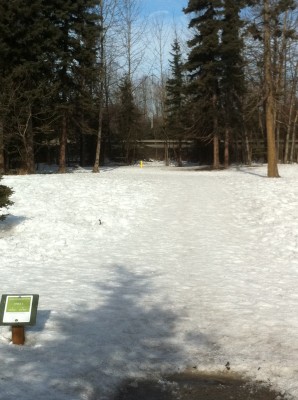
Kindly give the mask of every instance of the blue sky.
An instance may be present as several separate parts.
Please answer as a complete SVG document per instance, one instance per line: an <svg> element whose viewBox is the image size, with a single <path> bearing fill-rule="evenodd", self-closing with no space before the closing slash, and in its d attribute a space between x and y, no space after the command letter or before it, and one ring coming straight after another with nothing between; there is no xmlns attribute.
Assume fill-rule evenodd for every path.
<svg viewBox="0 0 298 400"><path fill-rule="evenodd" d="M141 6L144 11L144 13L148 16L155 13L162 13L167 14L170 18L177 17L183 15L182 9L187 5L188 1L186 0L140 0Z"/></svg>

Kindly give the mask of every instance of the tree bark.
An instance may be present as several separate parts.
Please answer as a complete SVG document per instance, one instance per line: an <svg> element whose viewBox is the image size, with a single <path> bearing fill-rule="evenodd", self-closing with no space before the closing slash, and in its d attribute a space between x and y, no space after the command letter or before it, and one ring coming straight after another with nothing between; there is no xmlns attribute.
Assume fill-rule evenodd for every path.
<svg viewBox="0 0 298 400"><path fill-rule="evenodd" d="M32 116L32 111L30 106L29 113L29 117L27 130L25 134L26 136L26 150L25 148L26 154L26 161L25 159L26 166L26 170L28 174L31 174L35 172L34 151L34 139L33 135Z"/></svg>
<svg viewBox="0 0 298 400"><path fill-rule="evenodd" d="M60 143L59 162L59 167L58 172L61 173L65 173L66 171L66 155L67 135L67 119L66 110L64 110L62 118L62 127L60 137Z"/></svg>
<svg viewBox="0 0 298 400"><path fill-rule="evenodd" d="M105 63L105 50L104 48L105 42L103 22L104 21L103 14L103 1L99 0L100 14L100 20L102 24L100 28L100 35L99 39L100 47L100 64L99 69L100 87L99 100L98 123L97 138L96 143L95 160L93 168L93 173L99 173L100 156L101 144L102 135L103 113L103 101L104 91L105 69L104 67Z"/></svg>
<svg viewBox="0 0 298 400"><path fill-rule="evenodd" d="M102 133L103 113L103 98L102 100L103 92L103 82L102 80L100 84L101 88L100 93L99 107L98 122L97 139L96 143L95 160L94 164L93 169L92 171L95 173L99 173L100 155L101 143Z"/></svg>
<svg viewBox="0 0 298 400"><path fill-rule="evenodd" d="M168 166L169 166L169 155L168 148L169 150L168 141L167 139L164 143L165 157L165 165Z"/></svg>
<svg viewBox="0 0 298 400"><path fill-rule="evenodd" d="M229 128L227 128L225 129L225 133L224 156L224 166L226 169L229 168L229 147L230 133Z"/></svg>
<svg viewBox="0 0 298 400"><path fill-rule="evenodd" d="M1 117L0 118L0 174L3 174L5 171L4 151L4 130L3 121Z"/></svg>
<svg viewBox="0 0 298 400"><path fill-rule="evenodd" d="M271 68L271 47L270 40L271 36L270 31L270 7L269 0L264 0L264 57L265 101L265 119L266 123L267 145L267 163L268 161L267 176L270 177L279 177L276 154L275 133L275 125L274 116L276 115L275 110L275 106L273 90L273 80Z"/></svg>
<svg viewBox="0 0 298 400"><path fill-rule="evenodd" d="M298 117L298 110L296 110L295 118L293 122L292 133L292 138L291 149L290 160L292 164L294 161L295 144L296 140L296 128Z"/></svg>
<svg viewBox="0 0 298 400"><path fill-rule="evenodd" d="M248 165L251 166L252 162L252 157L250 144L249 140L249 136L246 129L245 130L244 134L245 136L245 144L246 160Z"/></svg>
<svg viewBox="0 0 298 400"><path fill-rule="evenodd" d="M219 169L220 166L219 161L219 138L217 132L214 136L213 141L213 169Z"/></svg>
<svg viewBox="0 0 298 400"><path fill-rule="evenodd" d="M214 113L213 120L213 169L219 169L220 165L219 158L219 145L218 126L218 122L216 105L217 101L217 97L214 93L212 100Z"/></svg>

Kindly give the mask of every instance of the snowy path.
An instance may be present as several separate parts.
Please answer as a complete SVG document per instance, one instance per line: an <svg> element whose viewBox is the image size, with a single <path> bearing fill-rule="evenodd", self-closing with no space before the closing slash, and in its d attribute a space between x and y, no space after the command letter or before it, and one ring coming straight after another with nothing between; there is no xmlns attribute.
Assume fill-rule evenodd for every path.
<svg viewBox="0 0 298 400"><path fill-rule="evenodd" d="M46 400L111 399L121 381L128 377L139 377L182 369L188 366L197 366L198 370L223 371L227 361L231 366L231 371L243 373L249 377L268 381L298 397L296 378L298 370L298 246L298 168L287 166L282 171L283 178L279 180L264 180L265 167L215 172L199 172L157 167L107 169L99 175L80 173L64 175L6 176L3 183L13 187L15 203L0 235L1 293L39 293L40 299L37 327L27 328L27 341L25 347L15 347L9 344L11 334L6 327L0 327L0 400L11 400L17 396L25 400L40 398Z"/></svg>

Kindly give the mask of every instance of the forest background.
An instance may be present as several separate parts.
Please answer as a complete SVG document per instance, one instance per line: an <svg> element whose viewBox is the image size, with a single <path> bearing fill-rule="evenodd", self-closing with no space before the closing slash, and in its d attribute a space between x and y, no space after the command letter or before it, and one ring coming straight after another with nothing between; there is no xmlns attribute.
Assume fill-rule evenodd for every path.
<svg viewBox="0 0 298 400"><path fill-rule="evenodd" d="M141 0L56 0L48 2L41 0L0 1L0 172L34 173L40 163L58 163L60 173L66 172L68 165L92 165L95 173L107 159L129 163L148 158L164 159L167 165L174 158L179 166L185 160L212 165L215 169L228 166L232 162L251 163L255 161L268 161L268 176L278 176L277 162L296 162L298 157L297 128L298 109L297 98L297 2L293 0L234 1L230 0L192 0L181 2L181 15L176 15L169 23L169 16L164 13L150 14ZM146 145L155 151L146 151Z"/></svg>

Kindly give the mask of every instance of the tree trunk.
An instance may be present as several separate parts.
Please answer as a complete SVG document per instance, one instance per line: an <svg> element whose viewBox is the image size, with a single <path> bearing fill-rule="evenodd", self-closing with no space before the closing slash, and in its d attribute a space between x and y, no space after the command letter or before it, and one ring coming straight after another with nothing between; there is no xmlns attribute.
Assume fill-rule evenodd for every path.
<svg viewBox="0 0 298 400"><path fill-rule="evenodd" d="M102 100L100 100L98 122L97 140L96 145L95 160L94 164L93 169L94 174L99 172L100 156L101 142L102 134L102 130L103 110L103 104Z"/></svg>
<svg viewBox="0 0 298 400"><path fill-rule="evenodd" d="M98 130L98 132L96 145L95 160L92 172L95 173L99 173L100 154L101 144L101 128L99 125Z"/></svg>
<svg viewBox="0 0 298 400"><path fill-rule="evenodd" d="M105 65L105 47L104 27L101 25L99 43L100 41L100 61L99 70L100 86L99 101L98 124L97 136L95 156L95 160L93 168L93 173L99 173L100 155L102 135L103 115L103 107L104 85L105 79L106 77L104 65ZM103 16L103 4L102 0L99 1L100 13L100 20L102 24L104 19Z"/></svg>
<svg viewBox="0 0 298 400"><path fill-rule="evenodd" d="M278 59L277 73L275 85L275 90L278 101L277 103L275 121L276 119L276 142L277 160L283 159L282 152L280 149L280 137L281 123L280 119L282 112L282 102L280 101L283 95L284 101L284 105L286 97L284 92L285 90L285 68L284 63L286 58L287 46L287 39L288 17L288 11L286 11L284 15L281 43L279 51L279 57L276 56Z"/></svg>
<svg viewBox="0 0 298 400"><path fill-rule="evenodd" d="M229 128L226 128L225 131L225 135L224 152L224 166L226 169L229 168L229 147L230 133Z"/></svg>
<svg viewBox="0 0 298 400"><path fill-rule="evenodd" d="M29 112L29 117L27 130L25 134L26 136L26 150L25 148L26 153L26 157L25 161L26 165L26 171L29 175L35 172L34 151L34 143L33 132L32 119L32 115L31 106Z"/></svg>
<svg viewBox="0 0 298 400"><path fill-rule="evenodd" d="M214 112L213 119L213 169L219 169L220 165L219 160L219 144L218 127L217 108L216 103L217 105L217 98L216 94L214 94L212 100L213 108Z"/></svg>
<svg viewBox="0 0 298 400"><path fill-rule="evenodd" d="M65 173L66 171L66 156L67 136L67 119L66 110L64 110L62 118L62 127L60 137L60 143L59 162L59 167L58 172L61 173Z"/></svg>
<svg viewBox="0 0 298 400"><path fill-rule="evenodd" d="M285 142L285 148L284 159L284 163L289 163L289 162L290 156L289 158L290 150L290 141L291 123L293 111L293 109L294 103L293 105L293 100L291 97L290 102L290 108L288 112L288 120L286 133Z"/></svg>
<svg viewBox="0 0 298 400"><path fill-rule="evenodd" d="M249 141L249 137L246 128L244 133L245 137L245 144L246 156L246 160L248 165L251 166L252 162L252 158L251 149Z"/></svg>
<svg viewBox="0 0 298 400"><path fill-rule="evenodd" d="M182 167L183 163L182 162L182 142L180 138L178 141L178 150L177 159L178 167Z"/></svg>
<svg viewBox="0 0 298 400"><path fill-rule="evenodd" d="M217 132L214 136L213 141L213 169L219 169L220 166L219 161L219 138Z"/></svg>
<svg viewBox="0 0 298 400"><path fill-rule="evenodd" d="M5 171L4 151L4 130L3 121L1 117L0 118L0 174L3 174Z"/></svg>
<svg viewBox="0 0 298 400"><path fill-rule="evenodd" d="M298 116L298 111L296 111L296 113L295 118L293 122L292 135L291 151L290 158L291 163L293 163L294 159L295 144L296 140L296 127Z"/></svg>
<svg viewBox="0 0 298 400"><path fill-rule="evenodd" d="M169 160L168 141L166 140L164 144L165 148L164 146L165 154L165 165L168 166L169 166Z"/></svg>
<svg viewBox="0 0 298 400"><path fill-rule="evenodd" d="M275 105L273 91L273 80L271 68L271 57L270 40L271 36L270 31L270 7L269 0L264 0L264 57L265 101L265 119L266 123L267 143L267 160L268 164L267 175L269 177L279 177L278 171L276 154L275 131L275 123L274 119L275 113Z"/></svg>

